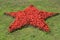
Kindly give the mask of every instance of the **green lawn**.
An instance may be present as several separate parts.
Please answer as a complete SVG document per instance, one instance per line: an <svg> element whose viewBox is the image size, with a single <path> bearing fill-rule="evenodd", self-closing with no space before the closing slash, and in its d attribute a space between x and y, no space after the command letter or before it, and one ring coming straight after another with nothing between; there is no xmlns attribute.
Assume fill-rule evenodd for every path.
<svg viewBox="0 0 60 40"><path fill-rule="evenodd" d="M21 10L25 10L23 9L25 8L31 4L32 4L37 7L37 8L41 10L45 10L51 12L56 12L60 13L60 0L0 0L0 40L60 40L60 15L54 16L52 17L47 19L46 21L49 26L49 27L51 31L50 33L47 33L38 29L39 28L33 28L35 27L28 25L27 27L26 25L26 29L24 25L24 28L21 29L13 32L14 33L9 33L8 30L9 25L14 21L14 18L13 18L9 16L4 15L4 12L9 12Z"/></svg>

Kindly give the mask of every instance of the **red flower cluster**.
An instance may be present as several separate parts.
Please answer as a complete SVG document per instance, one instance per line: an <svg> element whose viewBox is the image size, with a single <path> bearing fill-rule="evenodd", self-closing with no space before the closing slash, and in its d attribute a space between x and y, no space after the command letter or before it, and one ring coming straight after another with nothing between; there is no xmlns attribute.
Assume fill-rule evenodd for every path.
<svg viewBox="0 0 60 40"><path fill-rule="evenodd" d="M51 16L57 14L55 13L42 11L37 9L32 5L29 6L29 7L22 11L12 12L8 13L4 13L7 14L15 18L15 21L11 24L9 28L9 32L11 32L17 29L22 27L23 26L27 24L33 25L34 27L38 27L38 28L43 30L44 31L49 32L51 30L47 27L49 26L45 23L45 19Z"/></svg>

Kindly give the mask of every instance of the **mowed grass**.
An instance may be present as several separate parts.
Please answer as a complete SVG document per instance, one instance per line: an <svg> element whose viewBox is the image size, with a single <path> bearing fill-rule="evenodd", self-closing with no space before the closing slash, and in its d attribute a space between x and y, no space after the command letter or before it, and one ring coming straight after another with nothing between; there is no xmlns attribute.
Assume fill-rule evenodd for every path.
<svg viewBox="0 0 60 40"><path fill-rule="evenodd" d="M47 19L46 22L48 25L51 31L50 33L47 33L43 31L39 30L39 29L29 25L25 26L21 29L13 32L11 33L8 32L9 25L14 21L14 18L13 18L9 16L4 15L4 12L9 12L21 10L25 10L23 9L27 7L31 4L32 4L37 8L41 10L44 10L50 12L56 12L60 13L60 1L58 0L48 0L50 1L46 0L0 0L0 40L60 40L60 15L57 15ZM26 28L25 29L25 27L26 27Z"/></svg>

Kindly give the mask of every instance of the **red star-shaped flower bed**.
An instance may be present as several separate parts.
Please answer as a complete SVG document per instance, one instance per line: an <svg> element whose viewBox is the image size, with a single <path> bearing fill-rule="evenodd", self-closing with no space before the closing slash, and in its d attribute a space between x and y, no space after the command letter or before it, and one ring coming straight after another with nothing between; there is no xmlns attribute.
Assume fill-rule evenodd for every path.
<svg viewBox="0 0 60 40"><path fill-rule="evenodd" d="M32 5L29 6L29 7L22 11L12 12L8 13L4 13L7 14L15 18L15 21L11 24L9 28L9 32L11 32L22 27L23 26L27 24L33 25L33 26L38 28L44 31L49 32L51 30L47 27L49 26L45 23L45 19L53 15L57 14L58 13L48 12L42 11L37 9Z"/></svg>

